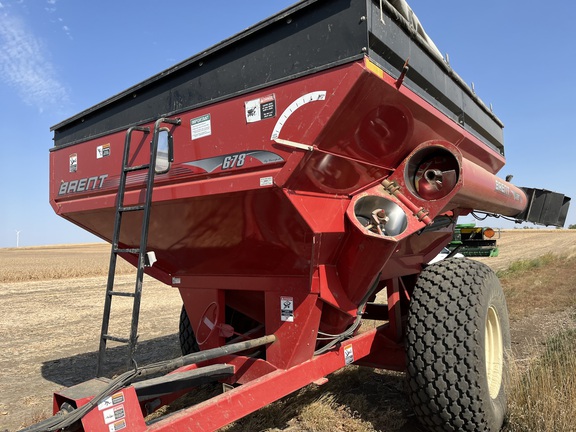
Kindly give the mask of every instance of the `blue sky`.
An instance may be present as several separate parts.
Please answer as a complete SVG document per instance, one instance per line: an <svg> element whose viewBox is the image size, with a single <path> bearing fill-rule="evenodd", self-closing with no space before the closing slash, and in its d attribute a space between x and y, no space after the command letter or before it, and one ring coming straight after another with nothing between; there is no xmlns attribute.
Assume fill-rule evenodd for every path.
<svg viewBox="0 0 576 432"><path fill-rule="evenodd" d="M249 0L242 2L225 0L156 2L148 0L98 1L58 0L0 0L0 105L2 144L0 179L0 247L16 246L16 230L20 231L20 246L86 242L98 239L54 215L48 202L48 156L52 141L51 126L183 60L294 3L289 0ZM546 11L538 0L500 0L411 0L410 4L441 51L449 54L451 65L466 82L474 82L477 93L505 123L505 142L508 162L501 175L514 174L514 183L521 186L540 187L576 196L576 183L573 179L576 148L572 127L576 122L576 86L575 79L576 3L567 1ZM576 223L575 210L570 210L567 223ZM493 220L492 226L512 227L501 220Z"/></svg>

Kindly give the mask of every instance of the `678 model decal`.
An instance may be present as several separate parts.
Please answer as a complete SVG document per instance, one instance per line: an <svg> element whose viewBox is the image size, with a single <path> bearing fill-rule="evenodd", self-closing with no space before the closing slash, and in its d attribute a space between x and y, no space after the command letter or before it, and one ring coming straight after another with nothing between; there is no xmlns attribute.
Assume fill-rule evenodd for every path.
<svg viewBox="0 0 576 432"><path fill-rule="evenodd" d="M241 167L245 165L247 153L239 153L241 154L237 154L229 156L224 157L224 159L222 163L222 170L230 169L236 167Z"/></svg>
<svg viewBox="0 0 576 432"><path fill-rule="evenodd" d="M200 169L203 173L212 173L218 171L225 171L237 168L245 168L282 162L285 160L280 156L272 152L266 151L256 150L254 151L242 152L193 161L185 163L184 165Z"/></svg>

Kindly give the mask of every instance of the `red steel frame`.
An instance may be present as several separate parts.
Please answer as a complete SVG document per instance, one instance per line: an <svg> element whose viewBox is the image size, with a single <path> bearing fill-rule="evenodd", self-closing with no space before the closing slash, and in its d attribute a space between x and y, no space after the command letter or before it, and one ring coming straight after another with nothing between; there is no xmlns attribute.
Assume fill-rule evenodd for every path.
<svg viewBox="0 0 576 432"><path fill-rule="evenodd" d="M263 360L237 356L222 359L237 367L230 383L242 385L211 400L179 412L149 426L147 430L215 430L348 364L345 353L353 352L353 363L398 370L404 369L403 326L406 311L403 306L423 265L450 241L455 220L472 209L515 215L527 205L524 193L494 176L505 162L501 156L367 60L356 62L179 115L184 126L209 113L212 134L192 141L189 127L172 127L176 156L169 173L158 175L154 189L149 249L155 251L159 263L146 271L164 283L177 287L203 350L226 344L226 305L260 325L253 328L253 337L274 334L277 342L267 346ZM51 204L58 214L107 240L112 236L114 207L124 136L119 132L51 152ZM439 154L455 167L456 182L438 198L426 201L414 190L407 173L429 155ZM319 331L336 335L351 326L366 295L387 288L387 307L371 309L385 324L372 331L360 332L325 354L315 355ZM355 212L367 200L391 204L405 216L405 226L397 234L384 236L366 229ZM248 100L274 100L277 116L254 123L247 123L245 115ZM243 166L225 170L223 163L210 171L203 168L223 155L243 155ZM126 223L121 242L126 245L138 244L140 225L136 216ZM125 205L139 203L143 178L134 175L128 182ZM131 162L146 163L147 143L141 140ZM281 302L287 298L293 303L292 319L283 320ZM421 231L442 215L453 221L435 230ZM93 161L96 146L108 145L112 156ZM77 157L77 171L69 170L70 155ZM270 152L270 159L251 157L256 152ZM107 174L99 187L89 180ZM208 320L213 330L203 328Z"/></svg>

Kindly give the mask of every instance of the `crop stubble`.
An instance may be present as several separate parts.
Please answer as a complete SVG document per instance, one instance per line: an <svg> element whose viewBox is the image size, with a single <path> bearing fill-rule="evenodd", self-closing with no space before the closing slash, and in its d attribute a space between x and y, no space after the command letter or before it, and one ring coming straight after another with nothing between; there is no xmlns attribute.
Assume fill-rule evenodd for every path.
<svg viewBox="0 0 576 432"><path fill-rule="evenodd" d="M63 386L69 386L93 377L94 373L109 256L109 244L92 244L26 248L0 249L0 381L2 390L0 394L0 429L14 430L50 414L52 394ZM147 278L144 284L140 324L141 339L138 352L145 362L177 356L179 352L177 338L178 320L181 303L177 290ZM500 241L500 257L481 259L498 270L521 258L534 258L550 252L565 255L576 255L576 230L511 230L503 232ZM131 266L123 262L119 269L118 282L128 287L135 281ZM129 306L125 304L114 310L115 315L126 317L116 325L127 327ZM523 327L522 321L512 322L512 330ZM528 331L532 332L534 328L531 324Z"/></svg>

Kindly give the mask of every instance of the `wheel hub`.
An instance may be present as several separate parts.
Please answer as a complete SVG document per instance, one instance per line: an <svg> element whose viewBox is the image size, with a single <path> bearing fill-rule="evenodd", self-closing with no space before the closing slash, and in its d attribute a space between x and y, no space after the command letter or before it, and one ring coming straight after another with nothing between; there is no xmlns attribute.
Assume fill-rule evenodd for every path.
<svg viewBox="0 0 576 432"><path fill-rule="evenodd" d="M498 315L496 309L491 306L488 311L485 328L485 348L486 358L485 357L488 386L491 399L497 398L501 387L503 371L503 339Z"/></svg>

